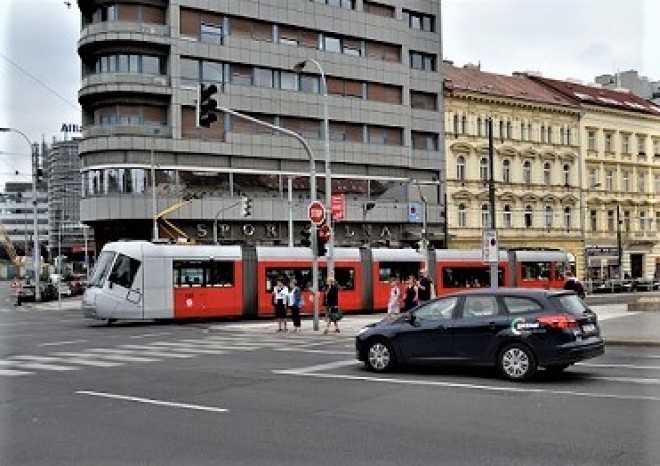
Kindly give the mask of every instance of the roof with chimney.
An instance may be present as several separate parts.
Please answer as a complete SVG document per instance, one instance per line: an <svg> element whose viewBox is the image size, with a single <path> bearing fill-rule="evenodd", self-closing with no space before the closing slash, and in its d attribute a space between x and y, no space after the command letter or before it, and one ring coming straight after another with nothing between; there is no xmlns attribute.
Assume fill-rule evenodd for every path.
<svg viewBox="0 0 660 466"><path fill-rule="evenodd" d="M458 90L462 91L539 103L557 105L567 107L577 107L577 102L560 92L529 79L526 74L516 73L512 76L498 74L482 71L478 65L467 65L463 67L456 67L450 62L445 61L443 64L444 90L449 92Z"/></svg>
<svg viewBox="0 0 660 466"><path fill-rule="evenodd" d="M660 107L644 99L624 90L616 90L604 88L597 85L588 85L570 81L564 81L536 76L529 76L529 79L556 91L561 93L568 98L573 99L583 105L592 105L621 110L660 116Z"/></svg>

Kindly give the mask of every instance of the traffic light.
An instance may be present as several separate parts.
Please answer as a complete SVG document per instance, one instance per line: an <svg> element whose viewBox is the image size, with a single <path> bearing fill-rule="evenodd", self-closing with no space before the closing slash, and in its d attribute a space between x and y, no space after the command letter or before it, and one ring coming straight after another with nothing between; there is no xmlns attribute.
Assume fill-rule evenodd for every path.
<svg viewBox="0 0 660 466"><path fill-rule="evenodd" d="M308 228L303 228L300 232L300 242L301 246L306 247L311 247L311 232Z"/></svg>
<svg viewBox="0 0 660 466"><path fill-rule="evenodd" d="M242 199L242 216L245 217L251 216L252 212L252 199L248 198L247 196L243 196Z"/></svg>
<svg viewBox="0 0 660 466"><path fill-rule="evenodd" d="M197 102L198 127L210 128L211 124L217 121L217 117L215 111L217 108L217 101L212 96L217 93L218 90L216 85L212 84L208 85L200 84Z"/></svg>
<svg viewBox="0 0 660 466"><path fill-rule="evenodd" d="M317 256L321 257L326 255L326 245L330 239L332 233L330 225L326 223L321 226L317 231Z"/></svg>

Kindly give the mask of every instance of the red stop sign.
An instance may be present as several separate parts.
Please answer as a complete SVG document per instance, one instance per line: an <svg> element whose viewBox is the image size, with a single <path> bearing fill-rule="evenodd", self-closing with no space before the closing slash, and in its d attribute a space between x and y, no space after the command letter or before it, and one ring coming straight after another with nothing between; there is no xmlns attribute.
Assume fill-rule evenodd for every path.
<svg viewBox="0 0 660 466"><path fill-rule="evenodd" d="M325 218L325 209L323 205L320 201L314 201L309 204L308 210L308 217L310 221L316 225L322 224Z"/></svg>

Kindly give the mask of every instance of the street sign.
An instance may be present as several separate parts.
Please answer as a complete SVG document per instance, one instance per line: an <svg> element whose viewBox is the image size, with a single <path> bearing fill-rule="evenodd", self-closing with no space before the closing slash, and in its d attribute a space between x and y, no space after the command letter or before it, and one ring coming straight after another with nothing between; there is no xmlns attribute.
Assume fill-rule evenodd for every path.
<svg viewBox="0 0 660 466"><path fill-rule="evenodd" d="M408 204L408 222L419 222L420 220L420 207L419 203L413 202L412 202Z"/></svg>
<svg viewBox="0 0 660 466"><path fill-rule="evenodd" d="M339 221L344 220L345 216L345 198L344 194L333 194L331 198L331 215L333 221Z"/></svg>
<svg viewBox="0 0 660 466"><path fill-rule="evenodd" d="M325 218L325 209L323 205L320 201L312 201L308 208L308 218L312 223L316 225L320 225L324 222Z"/></svg>
<svg viewBox="0 0 660 466"><path fill-rule="evenodd" d="M482 249L482 260L487 263L496 264L498 263L499 255L499 247L497 234L496 230L488 229L490 230L484 230L483 234Z"/></svg>

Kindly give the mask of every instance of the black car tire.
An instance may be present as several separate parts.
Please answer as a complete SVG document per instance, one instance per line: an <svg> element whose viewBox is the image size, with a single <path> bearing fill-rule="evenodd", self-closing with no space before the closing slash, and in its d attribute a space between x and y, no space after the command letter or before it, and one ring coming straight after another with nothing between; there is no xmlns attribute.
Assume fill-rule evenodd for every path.
<svg viewBox="0 0 660 466"><path fill-rule="evenodd" d="M553 374L558 374L562 372L571 365L569 364L558 364L554 365L546 366L545 369L548 373Z"/></svg>
<svg viewBox="0 0 660 466"><path fill-rule="evenodd" d="M391 344L382 339L376 339L370 341L367 346L366 353L365 363L368 368L376 372L385 372L393 370L396 365L395 355Z"/></svg>
<svg viewBox="0 0 660 466"><path fill-rule="evenodd" d="M498 359L497 364L499 369L503 376L510 380L519 381L528 379L534 375L537 369L537 364L536 359L532 351L525 345L517 343L511 343L502 348L498 355Z"/></svg>

